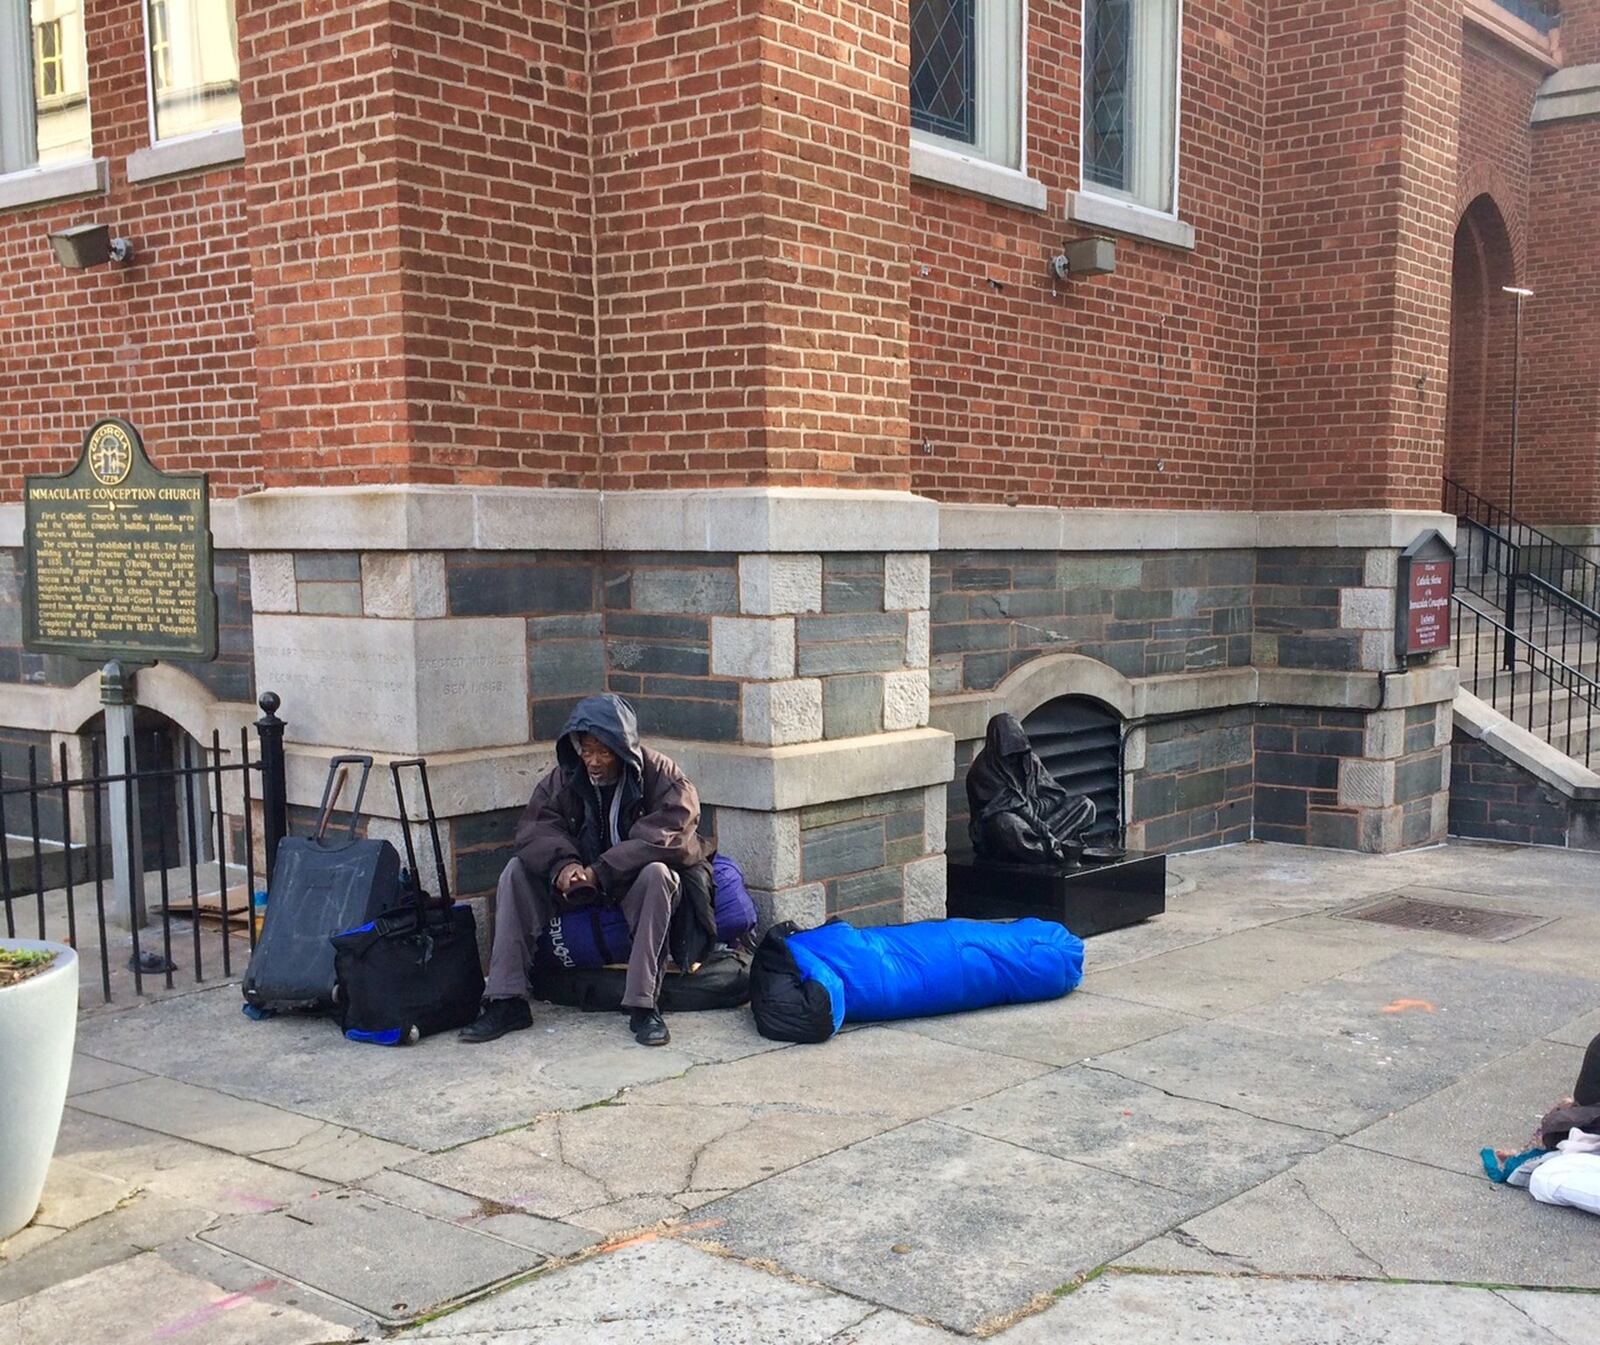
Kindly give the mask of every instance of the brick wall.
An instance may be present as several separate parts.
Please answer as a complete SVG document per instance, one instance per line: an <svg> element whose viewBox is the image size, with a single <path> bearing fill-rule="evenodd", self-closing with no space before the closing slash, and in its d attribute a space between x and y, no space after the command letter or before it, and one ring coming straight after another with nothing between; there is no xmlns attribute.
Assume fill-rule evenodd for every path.
<svg viewBox="0 0 1600 1345"><path fill-rule="evenodd" d="M905 208L908 108L905 9L853 3L820 6L771 0L759 5L646 0L593 6L593 116L603 465L608 486L906 485L906 309Z"/></svg>
<svg viewBox="0 0 1600 1345"><path fill-rule="evenodd" d="M1600 522L1600 325L1595 317L1600 310L1600 190L1600 119L1585 117L1539 124L1533 131L1528 284L1536 294L1526 302L1521 434L1531 451L1519 454L1518 514L1547 525Z"/></svg>
<svg viewBox="0 0 1600 1345"><path fill-rule="evenodd" d="M1450 0L1377 0L1338 6L1291 0L1269 6L1260 371L1256 500L1265 508L1436 506L1447 373L1450 257L1457 183L1456 123L1460 98L1461 14Z"/></svg>
<svg viewBox="0 0 1600 1345"><path fill-rule="evenodd" d="M0 212L0 500L19 499L23 474L64 470L76 457L89 424L106 413L124 415L139 425L155 464L167 471L210 470L214 494L229 495L259 485L249 263L242 171L237 165L140 186L126 180L127 157L149 143L140 0L109 0L84 7L94 154L109 159L111 194ZM135 246L136 262L71 272L56 262L45 235L74 224L105 221Z"/></svg>
<svg viewBox="0 0 1600 1345"><path fill-rule="evenodd" d="M1111 506L1184 504L1203 499L1209 507L1247 507L1252 457L1262 158L1263 3L1190 0L1184 6L1184 61L1179 214L1197 230L1194 253L1130 238L1118 239L1116 276L1061 284L1048 277L1047 263L1065 240L1099 231L1063 223L1064 193L1080 186L1080 0L1032 0L1028 7L1028 101L1025 169L1049 190L1049 207L1041 214L968 196L927 182L913 183L911 468L914 488L944 499Z"/></svg>

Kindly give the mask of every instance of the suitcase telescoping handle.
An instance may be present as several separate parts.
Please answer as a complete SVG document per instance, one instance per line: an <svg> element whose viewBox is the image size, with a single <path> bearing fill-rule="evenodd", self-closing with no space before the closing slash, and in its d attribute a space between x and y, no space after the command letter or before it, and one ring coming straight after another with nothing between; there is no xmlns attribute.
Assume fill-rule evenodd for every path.
<svg viewBox="0 0 1600 1345"><path fill-rule="evenodd" d="M333 757L328 763L328 771L319 808L319 818L314 838L320 842L343 784L342 768L358 764L362 770L355 800L350 810L350 823L347 839L354 840L359 822L361 806L374 759L369 755L347 754Z"/></svg>
<svg viewBox="0 0 1600 1345"><path fill-rule="evenodd" d="M443 859L437 819L431 795L425 759L419 757L393 761L389 763L408 863L421 901L421 888L409 816L405 802L401 782L401 770L415 766L418 772L425 805L425 813L433 848L440 903L447 908L450 904L450 892Z"/></svg>

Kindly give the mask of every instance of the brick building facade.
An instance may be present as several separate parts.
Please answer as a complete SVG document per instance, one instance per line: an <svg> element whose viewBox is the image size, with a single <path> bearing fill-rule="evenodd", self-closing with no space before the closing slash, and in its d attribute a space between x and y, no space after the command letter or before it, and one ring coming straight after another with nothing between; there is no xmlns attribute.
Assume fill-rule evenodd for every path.
<svg viewBox="0 0 1600 1345"><path fill-rule="evenodd" d="M25 473L62 469L98 414L131 418L162 468L210 470L225 629L218 663L140 672L139 699L196 738L235 737L260 690L284 697L294 803L314 803L325 759L340 749L429 754L462 890L489 888L515 815L576 697L615 689L698 781L723 847L742 861L770 916L889 919L943 910L943 853L964 819L963 775L988 716L1085 696L1122 722L1120 819L1132 844L1170 850L1263 837L1380 851L1439 839L1447 826L1453 668L1393 655L1395 556L1440 515L1443 474L1491 494L1504 457L1505 283L1537 290L1526 339L1525 512L1580 531L1600 522L1600 239L1600 0L1565 0L1555 28L1526 0L1134 0L993 0L1014 21L1011 74L995 75L1005 32L982 38L964 77L1008 84L1012 148L984 158L927 133L928 16L953 23L969 6L765 0L481 0L450 8L380 0L339 6L236 0L239 123L164 143L151 135L142 0L84 8L92 151L85 164L0 175L0 487L15 502ZM8 747L74 738L94 719L93 668L20 649L21 509L0 502L0 716ZM1101 61L1113 39L1153 43L1170 17L1177 131L1155 173L1160 208L1104 184L1105 126L1090 181L1085 127L1114 103L1162 93L1115 86ZM93 219L134 241L131 265L64 271L46 234ZM1050 259L1090 235L1116 240L1114 274L1059 277Z"/></svg>

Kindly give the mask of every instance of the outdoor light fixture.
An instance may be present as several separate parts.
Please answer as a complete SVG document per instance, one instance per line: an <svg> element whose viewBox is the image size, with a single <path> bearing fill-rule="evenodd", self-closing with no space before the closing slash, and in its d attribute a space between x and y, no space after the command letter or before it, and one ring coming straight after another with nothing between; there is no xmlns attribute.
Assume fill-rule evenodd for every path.
<svg viewBox="0 0 1600 1345"><path fill-rule="evenodd" d="M112 261L126 263L132 260L134 250L127 239L112 239L107 224L83 224L52 233L48 237L56 256L64 266L70 269L85 269Z"/></svg>
<svg viewBox="0 0 1600 1345"><path fill-rule="evenodd" d="M1104 237L1091 237L1068 244L1050 263L1052 274L1058 280L1087 276L1113 274L1116 266L1114 240Z"/></svg>

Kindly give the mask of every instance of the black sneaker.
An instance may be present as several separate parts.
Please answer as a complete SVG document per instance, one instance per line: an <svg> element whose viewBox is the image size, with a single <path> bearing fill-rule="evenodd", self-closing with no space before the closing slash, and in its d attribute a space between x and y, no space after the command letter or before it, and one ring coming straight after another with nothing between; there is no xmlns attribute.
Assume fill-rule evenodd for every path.
<svg viewBox="0 0 1600 1345"><path fill-rule="evenodd" d="M489 1000L476 1020L458 1033L460 1041L477 1044L494 1040L510 1032L532 1027L531 1012L527 999L518 997Z"/></svg>
<svg viewBox="0 0 1600 1345"><path fill-rule="evenodd" d="M629 1029L634 1035L637 1042L646 1046L664 1046L670 1042L670 1033L661 1015L656 1009L637 1009L630 1010Z"/></svg>

